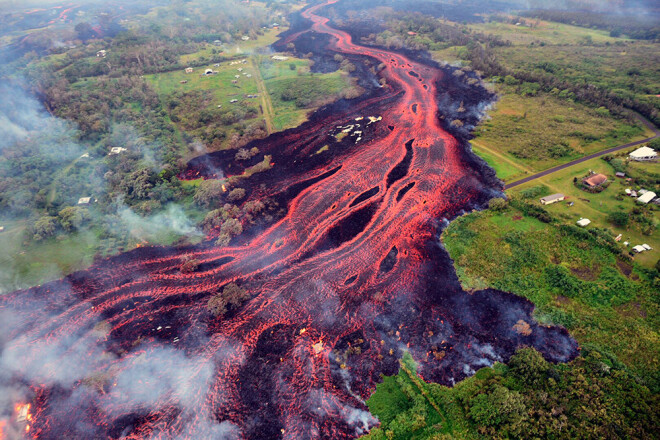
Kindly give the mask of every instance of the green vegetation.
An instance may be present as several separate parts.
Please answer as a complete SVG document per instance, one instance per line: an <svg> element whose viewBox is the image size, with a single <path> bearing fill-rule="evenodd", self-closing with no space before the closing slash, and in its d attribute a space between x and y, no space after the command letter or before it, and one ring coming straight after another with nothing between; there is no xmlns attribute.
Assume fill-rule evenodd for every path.
<svg viewBox="0 0 660 440"><path fill-rule="evenodd" d="M495 109L489 112L490 117L476 130L474 143L476 151L488 161L496 164L496 170L501 178L507 182L522 177L525 172L534 173L594 152L646 137L641 127L624 120L619 120L581 103L569 102L553 93L526 93L522 84L508 85L503 83L498 85L497 90L502 96L495 105ZM498 170L497 166L504 168Z"/></svg>
<svg viewBox="0 0 660 440"><path fill-rule="evenodd" d="M599 229L584 230L576 226L544 222L532 217L536 201L531 205L520 199L514 199L506 210L481 212L462 217L453 222L443 235L443 240L456 265L460 280L467 289L490 287L512 292L530 299L537 306L536 317L545 322L564 325L581 344L590 344L613 356L637 374L652 382L658 381L658 346L657 333L659 321L657 294L660 278L656 269L644 269L630 261L606 231Z"/></svg>
<svg viewBox="0 0 660 440"><path fill-rule="evenodd" d="M476 375L449 388L433 383L425 383L416 373L415 364L407 353L402 361L399 375L385 378L367 402L371 412L380 419L381 425L362 438L372 440L427 439L431 440L512 438L521 439L551 438L558 439L591 438L653 438L658 421L657 411L658 397L617 361L597 350L585 348L577 359L567 364L551 365L535 349L523 348L510 359L509 366L497 363L493 367L480 369Z"/></svg>

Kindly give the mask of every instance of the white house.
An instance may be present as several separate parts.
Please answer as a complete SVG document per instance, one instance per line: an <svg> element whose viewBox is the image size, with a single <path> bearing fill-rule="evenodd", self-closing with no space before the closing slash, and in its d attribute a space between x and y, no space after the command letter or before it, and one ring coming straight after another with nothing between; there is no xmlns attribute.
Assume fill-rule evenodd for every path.
<svg viewBox="0 0 660 440"><path fill-rule="evenodd" d="M78 205L89 205L91 201L91 197L80 197L78 201Z"/></svg>
<svg viewBox="0 0 660 440"><path fill-rule="evenodd" d="M633 252L638 253L640 253L646 251L646 247L645 249L642 245L637 245L632 248Z"/></svg>
<svg viewBox="0 0 660 440"><path fill-rule="evenodd" d="M123 147L112 147L110 151L109 155L113 155L120 154L126 151L127 151L127 149Z"/></svg>
<svg viewBox="0 0 660 440"><path fill-rule="evenodd" d="M578 220L577 223L578 226L585 227L591 223L590 219L582 218Z"/></svg>
<svg viewBox="0 0 660 440"><path fill-rule="evenodd" d="M541 198L540 201L541 204L546 205L562 201L566 198L565 197L562 193L556 193L558 194L554 194Z"/></svg>
<svg viewBox="0 0 660 440"><path fill-rule="evenodd" d="M637 202L642 204L646 204L653 200L656 196L656 192L648 191L636 199Z"/></svg>
<svg viewBox="0 0 660 440"><path fill-rule="evenodd" d="M637 149L629 154L629 159L637 161L649 161L657 159L657 152L649 147L645 146Z"/></svg>

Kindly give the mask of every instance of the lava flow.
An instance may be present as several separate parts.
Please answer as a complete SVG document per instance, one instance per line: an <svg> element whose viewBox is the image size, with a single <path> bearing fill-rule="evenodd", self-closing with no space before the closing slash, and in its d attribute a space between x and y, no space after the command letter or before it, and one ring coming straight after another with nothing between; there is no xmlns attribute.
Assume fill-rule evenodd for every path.
<svg viewBox="0 0 660 440"><path fill-rule="evenodd" d="M274 168L250 177L250 200L270 196L286 208L286 213L264 230L247 230L244 238L232 246L143 247L106 260L60 280L0 298L3 325L0 381L4 393L15 403L31 403L29 430L19 424L13 410L0 407L4 436L50 439L73 438L228 438L267 439L356 438L378 423L364 403L383 374L394 374L405 350L411 353L423 378L449 385L498 360L505 361L521 344L537 347L550 361L565 361L576 355L577 346L564 329L535 324L530 303L509 293L489 290L468 293L461 289L451 261L437 239L444 222L482 205L502 187L459 135L454 135L441 108L459 108L466 119L489 99L484 87L451 74L452 70L384 50L354 45L349 34L332 28L319 12L333 1L303 10L308 28L290 32L279 44L315 42L325 54L339 53L358 63L373 62L387 86L374 88L364 99L338 102L320 110L304 125L255 143L263 153L273 155ZM221 318L212 318L206 307L209 297L233 281L249 292L250 300ZM219 153L191 161L189 175L212 176L224 157ZM196 272L181 273L181 256L193 257L201 262ZM334 134L345 129L348 134L338 143Z"/></svg>

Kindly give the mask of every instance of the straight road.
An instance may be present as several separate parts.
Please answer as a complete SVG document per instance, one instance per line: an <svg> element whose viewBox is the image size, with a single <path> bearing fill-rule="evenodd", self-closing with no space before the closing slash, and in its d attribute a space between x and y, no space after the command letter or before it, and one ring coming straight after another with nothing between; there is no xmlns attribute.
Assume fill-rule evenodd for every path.
<svg viewBox="0 0 660 440"><path fill-rule="evenodd" d="M249 59L254 71L254 76L261 99L262 103L262 107L268 135L272 134L275 130L273 124L274 111L272 106L272 102L270 96L260 72L259 66L253 56Z"/></svg>
<svg viewBox="0 0 660 440"><path fill-rule="evenodd" d="M566 163L543 171L505 185L505 190L512 188L548 175L586 161L595 158L635 146L645 143L660 137L660 130L649 121L637 114L638 119L654 133L652 137L603 150Z"/></svg>

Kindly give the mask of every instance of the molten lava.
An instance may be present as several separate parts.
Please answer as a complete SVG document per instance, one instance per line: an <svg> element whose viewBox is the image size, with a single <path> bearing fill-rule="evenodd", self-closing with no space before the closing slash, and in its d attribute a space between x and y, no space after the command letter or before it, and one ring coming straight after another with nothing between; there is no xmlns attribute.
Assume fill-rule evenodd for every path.
<svg viewBox="0 0 660 440"><path fill-rule="evenodd" d="M382 66L378 74L387 85L356 101L343 101L320 110L304 125L255 143L264 154L271 155L278 167L250 176L250 199L274 198L287 212L265 230L249 231L235 247L218 247L208 244L178 248L143 247L109 259L60 280L0 298L0 313L9 330L2 340L2 380L28 394L33 406L27 436L34 438L167 438L332 439L355 438L377 424L364 403L383 373L394 374L404 350L412 354L424 378L449 385L498 360L506 361L519 345L533 345L552 361L566 361L576 354L576 344L562 328L540 326L531 318L532 304L513 295L493 290L468 293L461 289L450 260L437 238L443 222L483 204L501 188L491 173L469 150L468 144L444 128L438 108L454 102L456 107L478 107L486 93L481 86L458 85L458 78L435 65L412 60L400 54L353 44L350 34L332 28L318 11L332 1L302 11L312 27L289 34L281 43L323 42L322 51L342 54L357 63L369 61ZM248 301L219 318L212 318L206 307L209 298L229 283L237 283L251 295ZM225 157L220 153L193 160L184 176L214 176ZM182 254L199 261L196 272L180 272ZM336 134L353 125L341 141Z"/></svg>

